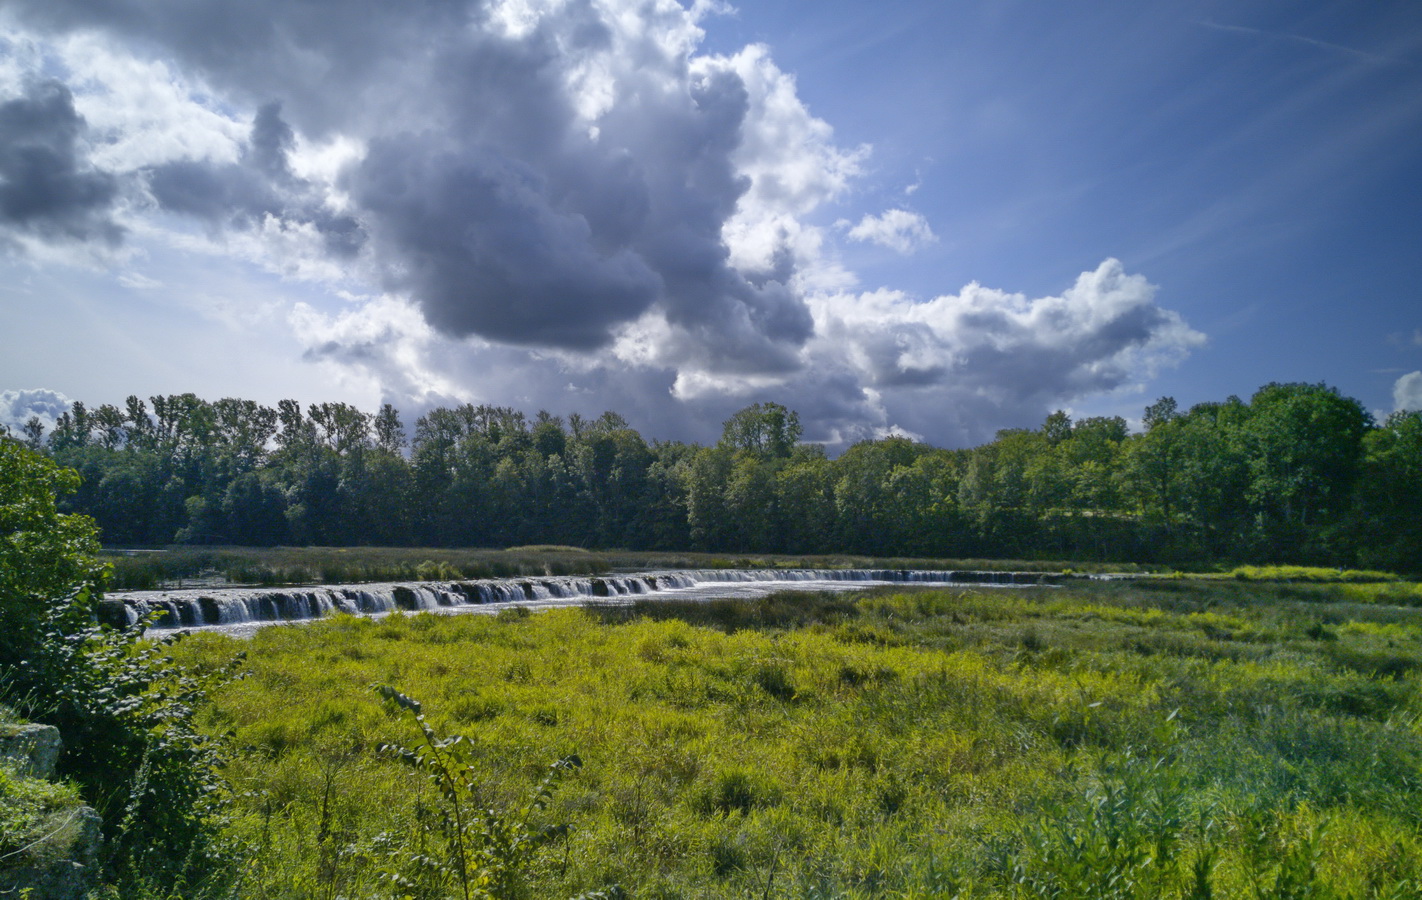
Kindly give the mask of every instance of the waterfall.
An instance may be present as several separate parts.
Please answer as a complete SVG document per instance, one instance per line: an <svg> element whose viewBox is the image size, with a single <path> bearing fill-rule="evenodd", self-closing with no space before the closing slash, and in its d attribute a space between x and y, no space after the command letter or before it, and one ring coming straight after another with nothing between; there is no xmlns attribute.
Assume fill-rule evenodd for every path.
<svg viewBox="0 0 1422 900"><path fill-rule="evenodd" d="M759 586L764 594L785 587L914 583L949 585L959 584L1036 585L1057 583L1073 576L1026 572L859 569L701 569L593 576L485 579L462 582L430 582L333 585L281 589L263 588L111 592L100 610L106 624L129 628L152 616L152 626L162 629L234 626L308 620L336 614L380 615L398 611L468 611L492 605L531 604L540 606L641 597L711 596L718 585L733 592Z"/></svg>

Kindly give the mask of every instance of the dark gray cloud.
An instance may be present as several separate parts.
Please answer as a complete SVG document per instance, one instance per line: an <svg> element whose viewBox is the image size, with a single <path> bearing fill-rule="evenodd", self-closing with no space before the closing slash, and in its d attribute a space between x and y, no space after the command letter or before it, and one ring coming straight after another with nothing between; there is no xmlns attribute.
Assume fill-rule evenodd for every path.
<svg viewBox="0 0 1422 900"><path fill-rule="evenodd" d="M31 82L21 97L0 104L0 224L44 238L96 242L115 246L124 233L111 214L119 196L119 184L112 174L96 170L88 162L80 140L86 124L76 110L70 89L54 79Z"/></svg>
<svg viewBox="0 0 1422 900"><path fill-rule="evenodd" d="M592 246L590 225L584 216L551 208L542 180L524 165L482 148L471 148L456 156L433 152L415 137L376 141L350 184L360 206L369 212L397 285L410 289L433 326L453 336L477 335L511 343L590 349L607 343L611 328L642 313L659 293L658 279L641 258L625 247L600 253Z"/></svg>
<svg viewBox="0 0 1422 900"><path fill-rule="evenodd" d="M295 131L282 119L280 103L270 102L259 108L253 124L247 158L253 169L264 174L275 184L289 184L296 181L290 164L289 155L296 146Z"/></svg>

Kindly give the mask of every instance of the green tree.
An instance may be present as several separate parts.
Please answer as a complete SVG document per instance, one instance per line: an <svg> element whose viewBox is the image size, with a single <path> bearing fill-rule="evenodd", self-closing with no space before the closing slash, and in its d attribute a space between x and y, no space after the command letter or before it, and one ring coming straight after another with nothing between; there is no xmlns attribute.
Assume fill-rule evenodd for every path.
<svg viewBox="0 0 1422 900"><path fill-rule="evenodd" d="M1231 396L1225 402L1196 404L1181 420L1181 483L1185 486L1179 498L1189 525L1198 538L1202 555L1208 558L1240 559L1251 543L1252 515L1248 495L1251 480L1248 433L1252 410L1237 397Z"/></svg>
<svg viewBox="0 0 1422 900"><path fill-rule="evenodd" d="M754 404L739 411L724 423L720 447L761 457L788 458L802 433L798 414L777 403L766 402Z"/></svg>
<svg viewBox="0 0 1422 900"><path fill-rule="evenodd" d="M1072 432L1072 420L1066 412L1061 410L1056 410L1045 419L1041 432L1050 444L1057 444L1069 438Z"/></svg>
<svg viewBox="0 0 1422 900"><path fill-rule="evenodd" d="M98 581L103 569L95 559L99 548L97 529L90 517L59 512L55 499L78 488L79 475L12 439L0 437L0 664L17 666L37 642L49 616L58 609L69 608L81 619L90 613L91 596L83 588Z"/></svg>
<svg viewBox="0 0 1422 900"><path fill-rule="evenodd" d="M735 453L720 447L699 448L692 456L683 469L689 534L693 547L705 550L741 549L732 547L733 533L726 504L725 488L735 463Z"/></svg>
<svg viewBox="0 0 1422 900"><path fill-rule="evenodd" d="M1359 562L1366 566L1414 573L1422 570L1422 473L1422 411L1398 411L1389 416L1381 426L1370 431L1364 438L1364 457L1348 533L1356 535Z"/></svg>
<svg viewBox="0 0 1422 900"><path fill-rule="evenodd" d="M1147 432L1176 418L1178 414L1178 408L1176 400L1172 397L1160 397L1155 403L1148 405L1144 411L1142 422Z"/></svg>
<svg viewBox="0 0 1422 900"><path fill-rule="evenodd" d="M390 403L384 403L374 419L375 445L382 452L397 456L402 454L406 443L406 434L398 412Z"/></svg>
<svg viewBox="0 0 1422 900"><path fill-rule="evenodd" d="M1362 457L1364 435L1372 424L1371 417L1357 400L1343 396L1335 389L1322 384L1275 384L1263 386L1253 397L1247 432L1252 480L1247 493L1258 514L1264 553L1281 558L1294 556L1296 552L1329 555L1324 533L1347 511Z"/></svg>
<svg viewBox="0 0 1422 900"><path fill-rule="evenodd" d="M892 489L891 482L895 470L911 466L925 448L906 438L896 436L874 441L856 443L835 462L835 499L840 542L843 548L865 553L893 555L896 536L906 513L899 505L900 496Z"/></svg>
<svg viewBox="0 0 1422 900"><path fill-rule="evenodd" d="M619 416L606 412L569 447L570 465L577 482L579 499L595 530L585 543L606 547L631 545L634 525L639 518L647 487L647 472L654 458L644 439Z"/></svg>
<svg viewBox="0 0 1422 900"><path fill-rule="evenodd" d="M22 430L26 444L31 450L39 450L43 445L44 427L43 423L38 416L31 416L25 423Z"/></svg>
<svg viewBox="0 0 1422 900"><path fill-rule="evenodd" d="M834 549L835 498L833 466L819 445L801 445L776 473L775 493L781 518L779 539L785 552L798 553L828 552Z"/></svg>

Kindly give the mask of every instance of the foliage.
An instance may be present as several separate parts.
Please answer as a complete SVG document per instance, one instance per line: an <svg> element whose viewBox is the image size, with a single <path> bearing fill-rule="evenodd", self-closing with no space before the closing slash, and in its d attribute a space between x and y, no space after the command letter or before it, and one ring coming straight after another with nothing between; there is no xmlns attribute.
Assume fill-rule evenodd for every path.
<svg viewBox="0 0 1422 900"><path fill-rule="evenodd" d="M724 423L721 445L727 449L762 457L785 458L790 456L802 433L798 415L777 403L756 403L739 411Z"/></svg>
<svg viewBox="0 0 1422 900"><path fill-rule="evenodd" d="M75 631L55 629L47 631L25 666L5 679L3 687L27 717L59 727L67 745L58 773L74 780L103 819L107 877L118 885L170 888L222 879L225 852L216 839L226 798L225 784L218 775L219 753L212 738L196 730L194 716L212 682L226 679L241 661L240 653L220 669L199 677L174 665L168 653L177 638L158 644L141 642L140 633L89 627Z"/></svg>
<svg viewBox="0 0 1422 900"><path fill-rule="evenodd" d="M1027 830L1023 849L1011 875L1026 897L1051 898L1078 896L1102 900L1123 900L1166 896L1180 881L1179 855L1183 838L1208 836L1190 834L1185 821L1184 781L1165 758L1141 760L1130 749L1108 756L1100 765L1099 778L1079 797L1047 807L1039 823ZM1208 859L1214 850L1205 842L1197 858ZM1200 880L1205 893L1211 891L1208 872Z"/></svg>
<svg viewBox="0 0 1422 900"><path fill-rule="evenodd" d="M142 644L138 632L115 633L92 624L97 591L92 583L103 571L92 555L98 546L90 520L56 512L54 492L74 487L75 477L32 451L0 439L0 614L4 619L0 636L0 693L17 715L60 728L66 747L58 773L75 781L85 801L97 809L104 821L106 881L136 896L148 890L165 891L220 880L222 872L216 839L222 790L212 741L194 728L194 713L212 676L197 679L174 666L163 645Z"/></svg>
<svg viewBox="0 0 1422 900"><path fill-rule="evenodd" d="M525 806L511 813L479 806L479 782L469 757L468 741L462 736L440 737L426 721L420 704L388 685L377 685L377 691L388 704L411 715L423 738L411 748L397 744L381 745L381 751L393 754L423 773L438 792L444 804L443 834L447 842L447 854L414 853L404 862L418 873L412 878L397 871L387 873L400 889L441 888L440 882L456 882L464 899L510 900L523 895L523 877L539 850L556 839L568 837L568 825L533 826L533 814L544 809L551 798L556 781L583 764L576 755L565 756L553 764Z"/></svg>
<svg viewBox="0 0 1422 900"><path fill-rule="evenodd" d="M22 778L0 761L0 869L8 868L19 861L44 860L61 856L66 849L66 838L72 838L72 829L68 828L80 803L77 793L71 785L30 778Z"/></svg>
<svg viewBox="0 0 1422 900"><path fill-rule="evenodd" d="M0 437L0 666L19 666L53 612L54 604L64 598L74 598L64 607L68 620L81 619L90 612L82 586L98 580L103 571L94 558L99 546L94 523L85 516L59 513L56 504L56 496L76 489L78 477L16 441Z"/></svg>
<svg viewBox="0 0 1422 900"><path fill-rule="evenodd" d="M1394 582L1399 580L1397 576L1387 572L1345 569L1331 569L1297 566L1239 566L1230 571L1227 576L1242 580L1259 581L1276 581L1322 583L1361 583Z"/></svg>

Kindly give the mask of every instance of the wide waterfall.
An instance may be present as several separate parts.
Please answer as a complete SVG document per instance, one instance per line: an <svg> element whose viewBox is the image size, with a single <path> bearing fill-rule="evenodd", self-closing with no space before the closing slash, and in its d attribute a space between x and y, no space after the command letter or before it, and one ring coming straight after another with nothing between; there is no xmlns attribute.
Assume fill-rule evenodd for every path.
<svg viewBox="0 0 1422 900"><path fill-rule="evenodd" d="M463 612L492 611L514 605L542 607L593 602L627 602L640 597L706 599L715 596L757 596L788 588L844 590L881 584L965 585L969 584L1036 585L1056 583L1072 576L1027 572L854 569L708 569L591 576L488 579L456 582L382 583L271 588L223 588L109 593L100 612L107 624L129 628L147 620L153 628L235 627L313 619L336 614L379 615L397 611Z"/></svg>

